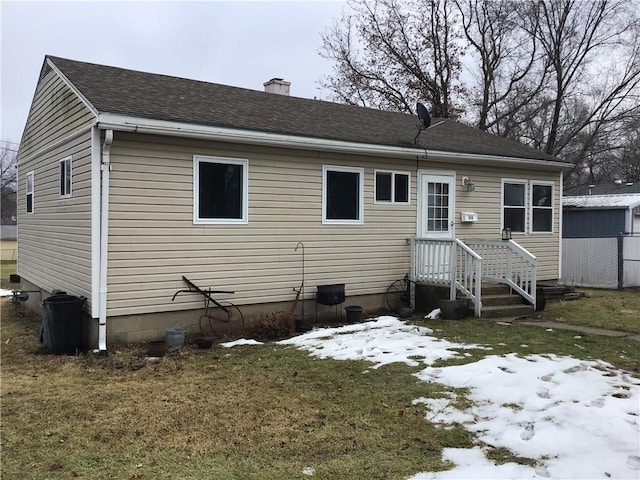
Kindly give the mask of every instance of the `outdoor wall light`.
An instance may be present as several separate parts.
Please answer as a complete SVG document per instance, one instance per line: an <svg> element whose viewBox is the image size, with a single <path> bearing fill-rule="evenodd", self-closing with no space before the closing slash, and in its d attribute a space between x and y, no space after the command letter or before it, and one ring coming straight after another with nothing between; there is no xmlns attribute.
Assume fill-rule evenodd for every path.
<svg viewBox="0 0 640 480"><path fill-rule="evenodd" d="M511 228L510 228L507 227L502 230L502 240L511 240L512 236L512 233Z"/></svg>
<svg viewBox="0 0 640 480"><path fill-rule="evenodd" d="M466 190L466 191L471 192L475 190L475 185L472 180L469 177L465 176L462 179L462 186L467 189Z"/></svg>

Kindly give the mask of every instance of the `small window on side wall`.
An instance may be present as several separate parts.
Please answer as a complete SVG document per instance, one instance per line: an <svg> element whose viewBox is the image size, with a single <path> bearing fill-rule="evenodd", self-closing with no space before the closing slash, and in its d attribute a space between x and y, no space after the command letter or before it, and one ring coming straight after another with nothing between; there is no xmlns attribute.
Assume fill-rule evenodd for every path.
<svg viewBox="0 0 640 480"><path fill-rule="evenodd" d="M409 193L410 177L409 173L402 172L380 171L375 171L375 203L398 203L409 204Z"/></svg>
<svg viewBox="0 0 640 480"><path fill-rule="evenodd" d="M194 156L194 223L208 224L228 224L247 223L248 201L248 160L238 159Z"/></svg>
<svg viewBox="0 0 640 480"><path fill-rule="evenodd" d="M322 219L323 223L332 224L363 224L363 206L364 172L362 168L341 167L323 166L323 190Z"/></svg>
<svg viewBox="0 0 640 480"><path fill-rule="evenodd" d="M72 157L68 157L63 159L59 163L59 174L60 196L63 197L72 197Z"/></svg>
<svg viewBox="0 0 640 480"><path fill-rule="evenodd" d="M26 213L33 213L34 209L34 173L33 171L26 174Z"/></svg>

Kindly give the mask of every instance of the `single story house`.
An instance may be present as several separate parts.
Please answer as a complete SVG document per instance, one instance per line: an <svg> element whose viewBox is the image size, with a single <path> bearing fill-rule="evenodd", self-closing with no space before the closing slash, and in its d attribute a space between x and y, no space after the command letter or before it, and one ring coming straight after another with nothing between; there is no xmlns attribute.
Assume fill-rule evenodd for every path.
<svg viewBox="0 0 640 480"><path fill-rule="evenodd" d="M6 225L4 224L0 226L0 260L7 261L15 261L17 253L17 225Z"/></svg>
<svg viewBox="0 0 640 480"><path fill-rule="evenodd" d="M84 297L100 350L106 343L152 339L169 326L196 324L203 303L196 296L182 295L172 301L173 293L184 287L183 274L197 285L236 292L230 298L247 316L290 309L301 281L301 252L295 248L301 241L305 252L304 297L311 312L317 285L344 284L348 301L370 308L382 307L388 285L408 274L415 280L447 285L474 301L476 315L481 315L481 278L508 283L535 302L535 281L559 279L560 230L563 160L448 119L434 119L426 130L412 115L289 96L289 83L276 78L266 83L264 92L47 56L44 60L18 154L19 195L18 210L19 233L18 272L26 289L41 289L44 297L55 288ZM503 231L513 239L501 240Z"/></svg>

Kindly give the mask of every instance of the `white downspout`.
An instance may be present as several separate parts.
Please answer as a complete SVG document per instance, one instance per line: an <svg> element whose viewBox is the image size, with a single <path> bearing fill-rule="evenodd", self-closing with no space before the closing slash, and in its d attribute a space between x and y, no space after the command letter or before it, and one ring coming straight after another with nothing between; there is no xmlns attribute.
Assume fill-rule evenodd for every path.
<svg viewBox="0 0 640 480"><path fill-rule="evenodd" d="M113 130L110 129L105 131L105 137L102 149L101 174L101 208L100 231L100 260L99 315L98 340L98 349L101 351L106 351L106 336L107 332L106 328L107 312L107 272L108 250L109 202L109 182L110 160L110 151L113 140Z"/></svg>

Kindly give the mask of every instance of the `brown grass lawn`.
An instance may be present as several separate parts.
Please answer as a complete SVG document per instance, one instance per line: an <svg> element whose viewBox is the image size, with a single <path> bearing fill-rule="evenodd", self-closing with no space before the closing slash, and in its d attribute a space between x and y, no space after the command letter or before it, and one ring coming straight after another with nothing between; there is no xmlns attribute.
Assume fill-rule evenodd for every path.
<svg viewBox="0 0 640 480"><path fill-rule="evenodd" d="M581 325L636 333L640 333L640 288L620 290L584 289L576 289L586 296L578 300L549 302L542 315L544 319L562 322L573 325Z"/></svg>
<svg viewBox="0 0 640 480"><path fill-rule="evenodd" d="M146 362L144 345L111 346L108 357L47 355L36 339L40 320L21 309L16 317L8 300L4 299L1 312L1 469L2 479L279 479L308 478L301 472L308 466L315 470L314 478L339 479L401 479L422 471L435 471L448 468L440 459L443 447L471 447L475 438L460 426L447 431L425 421L424 406L411 404L414 398L443 396L449 389L440 385L418 382L412 375L417 369L402 365L391 365L375 370L366 362L318 360L304 352L271 343L226 349L216 345L212 350L200 350L189 344L156 363ZM575 332L549 331L538 327L471 319L458 321L429 321L437 336L463 342L493 345L491 353L553 353L587 359L601 358L637 375L640 371L640 344L631 340L582 335L577 340ZM532 462L502 449L492 456L499 461ZM474 355L456 362L468 362L486 355L488 351L470 351ZM635 299L623 301L625 310L635 308ZM582 300L566 304L577 309Z"/></svg>

